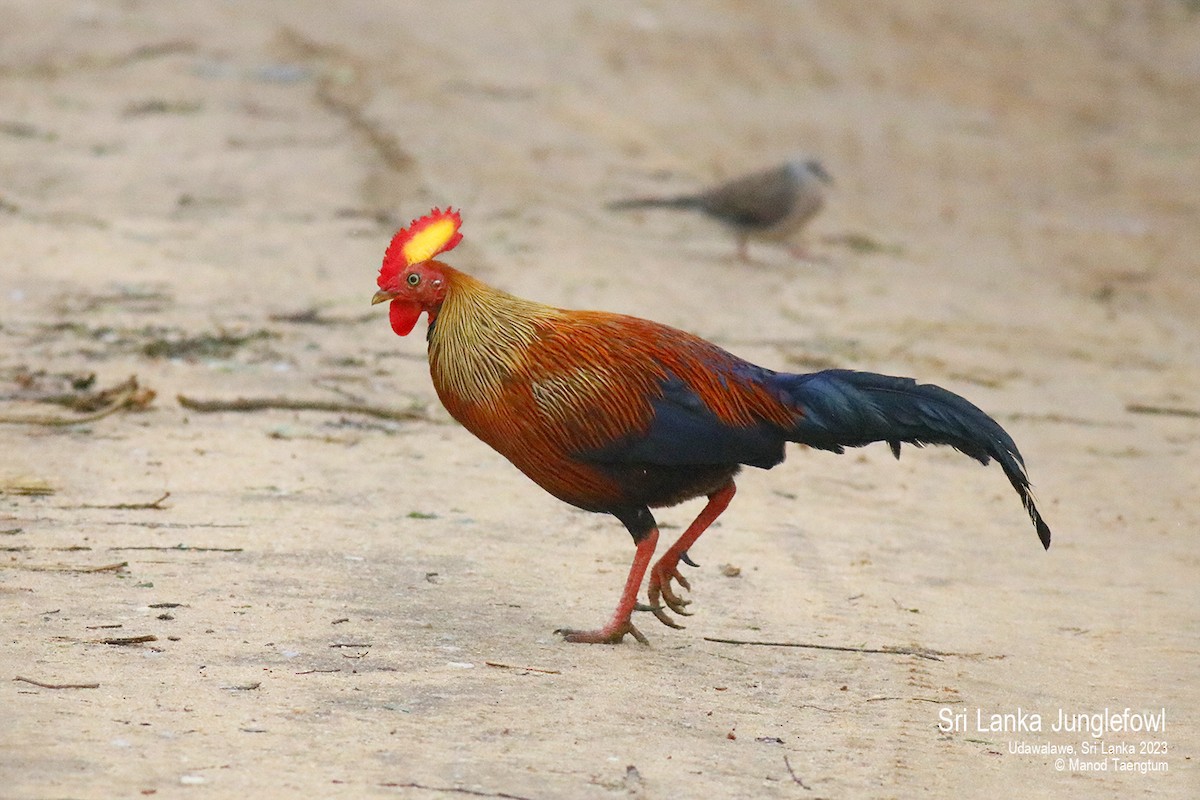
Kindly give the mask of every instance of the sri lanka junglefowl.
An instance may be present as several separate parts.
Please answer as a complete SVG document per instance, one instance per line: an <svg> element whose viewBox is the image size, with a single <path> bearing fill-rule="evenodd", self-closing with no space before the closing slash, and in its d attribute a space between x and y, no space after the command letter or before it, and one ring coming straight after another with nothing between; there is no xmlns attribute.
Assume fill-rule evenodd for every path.
<svg viewBox="0 0 1200 800"><path fill-rule="evenodd" d="M570 642L617 643L627 634L646 642L631 620L633 610L649 610L667 626L680 627L666 610L688 614L675 586L691 589L677 566L691 563L687 551L729 504L735 493L734 478L744 465L768 469L783 462L788 441L841 454L845 449L885 441L898 458L902 443L948 445L984 464L995 458L1020 498L1045 548L1052 535L1036 507L1019 449L1002 427L970 402L945 389L909 379L837 368L804 375L777 372L751 364L692 334L647 320L604 312L565 310L511 296L434 259L461 241L459 213L436 210L395 234L384 258L373 303L389 302L391 327L399 336L409 335L423 312L429 316L428 355L433 384L448 413L549 493L583 510L612 514L627 528L637 548L613 618L599 630L560 630ZM650 566L660 532L651 510L702 496L709 502L682 535ZM638 603L639 589L649 567L647 604Z"/></svg>

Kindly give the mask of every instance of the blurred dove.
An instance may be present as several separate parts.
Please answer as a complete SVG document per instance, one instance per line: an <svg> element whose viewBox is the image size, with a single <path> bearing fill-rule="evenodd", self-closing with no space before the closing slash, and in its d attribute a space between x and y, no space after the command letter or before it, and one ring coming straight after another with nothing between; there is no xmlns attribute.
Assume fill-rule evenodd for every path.
<svg viewBox="0 0 1200 800"><path fill-rule="evenodd" d="M820 162L814 159L793 160L776 167L737 178L691 195L636 198L609 203L609 210L623 210L655 207L698 210L726 225L736 236L739 257L748 260L747 243L751 237L776 241L785 240L802 229L824 206L824 184L832 184L832 179ZM802 248L791 246L792 252L804 256Z"/></svg>

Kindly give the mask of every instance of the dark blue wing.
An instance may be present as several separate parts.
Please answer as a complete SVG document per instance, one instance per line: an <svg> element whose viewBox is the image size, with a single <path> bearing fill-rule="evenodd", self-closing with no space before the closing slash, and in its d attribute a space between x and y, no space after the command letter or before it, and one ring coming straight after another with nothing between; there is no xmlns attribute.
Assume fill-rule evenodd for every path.
<svg viewBox="0 0 1200 800"><path fill-rule="evenodd" d="M661 396L652 401L653 417L648 429L640 435L628 437L580 456L596 463L625 464L643 464L663 466L703 466L744 464L764 468L772 467L783 461L786 432L771 424L763 423L745 427L733 427L721 421L689 386L678 378L670 377L663 383Z"/></svg>

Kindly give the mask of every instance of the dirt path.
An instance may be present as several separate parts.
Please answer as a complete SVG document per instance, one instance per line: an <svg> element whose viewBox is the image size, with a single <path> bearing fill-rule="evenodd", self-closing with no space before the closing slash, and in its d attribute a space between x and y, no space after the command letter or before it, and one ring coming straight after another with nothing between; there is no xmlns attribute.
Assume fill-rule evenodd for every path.
<svg viewBox="0 0 1200 800"><path fill-rule="evenodd" d="M390 3L4 3L0 69L0 417L85 414L40 400L85 394L135 376L154 401L76 426L0 424L0 797L240 796L593 798L612 797L1195 797L1197 792L1200 411L1200 206L1200 17L1185 4L1020 3L992 11L925 2L780 4L716 1L702 4ZM842 457L796 450L785 466L744 476L735 505L694 550L694 614L684 632L643 624L652 646L567 647L551 631L598 622L609 613L633 549L617 522L559 505L446 418L430 388L420 337L398 340L369 300L387 238L406 219L448 202L464 209L466 238L452 263L511 291L555 304L633 312L698 332L765 366L802 371L832 364L921 377L963 393L996 415L1021 444L1056 541L1044 554L1001 474L950 452L909 450L897 464L883 446ZM605 213L604 202L633 193L687 189L803 151L820 155L838 183L809 237L816 264L764 244L744 266L723 231L688 215ZM1165 733L1108 732L1102 742L1136 748L1113 758L1081 752L1090 735L1050 730L1057 717L1165 711ZM181 406L178 395L204 400L252 397L416 410L415 422L340 410L205 413ZM872 653L721 643L715 638L909 651ZM691 505L659 515L677 530L698 510ZM1058 769L1047 745L1073 747L1077 761Z"/></svg>

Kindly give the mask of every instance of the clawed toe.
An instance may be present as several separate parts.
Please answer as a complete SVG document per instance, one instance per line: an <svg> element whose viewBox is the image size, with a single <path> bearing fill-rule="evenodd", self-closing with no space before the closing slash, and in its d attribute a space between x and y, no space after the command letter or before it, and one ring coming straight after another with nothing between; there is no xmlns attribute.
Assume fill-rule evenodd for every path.
<svg viewBox="0 0 1200 800"><path fill-rule="evenodd" d="M684 626L675 621L663 610L661 606L650 609L653 610L655 616L658 616L660 622L668 627L672 627L678 631L682 631Z"/></svg>
<svg viewBox="0 0 1200 800"><path fill-rule="evenodd" d="M673 619L667 614L664 606L659 604L652 605L647 603L639 603L635 605L635 611L649 612L653 613L656 618L666 626L677 629L682 629L685 627ZM684 615L690 615L690 612L682 611L675 611Z"/></svg>
<svg viewBox="0 0 1200 800"><path fill-rule="evenodd" d="M626 634L630 635L641 644L648 645L648 639L634 627L631 621L626 620L622 622L615 621L601 629L588 631L569 629L556 629L555 633L563 636L565 641L573 643L606 644L620 644Z"/></svg>
<svg viewBox="0 0 1200 800"><path fill-rule="evenodd" d="M646 609L654 613L657 619L665 625L672 628L684 627L666 613L666 609L682 616L690 616L691 612L685 608L691 601L677 595L671 586L671 580L676 581L682 589L687 590L691 587L676 568L657 568L652 573L648 589L649 604Z"/></svg>
<svg viewBox="0 0 1200 800"><path fill-rule="evenodd" d="M688 599L682 598L675 594L670 585L669 580L657 587L661 593L663 602L673 611L684 616L689 616L691 613L684 608L692 602ZM686 581L677 575L676 579L684 590L690 590L690 587Z"/></svg>
<svg viewBox="0 0 1200 800"><path fill-rule="evenodd" d="M692 612L688 611L685 607L692 602L687 599L679 597L671 590L669 586L660 587L662 603L673 612L685 616L691 616ZM658 601L657 596L653 600Z"/></svg>
<svg viewBox="0 0 1200 800"><path fill-rule="evenodd" d="M658 620L668 627L676 629L682 629L686 627L679 623L668 615L662 606L651 606L650 609Z"/></svg>
<svg viewBox="0 0 1200 800"><path fill-rule="evenodd" d="M675 570L670 577L674 579L680 586L684 590L690 591L691 587L689 581L676 570Z"/></svg>

